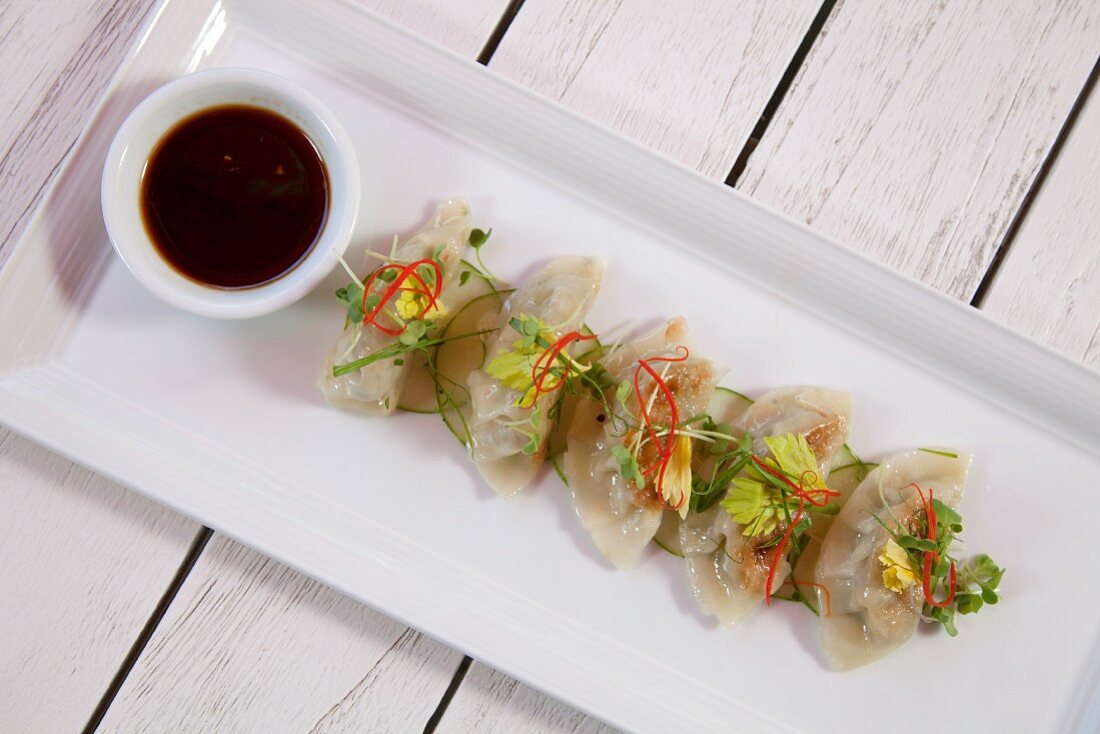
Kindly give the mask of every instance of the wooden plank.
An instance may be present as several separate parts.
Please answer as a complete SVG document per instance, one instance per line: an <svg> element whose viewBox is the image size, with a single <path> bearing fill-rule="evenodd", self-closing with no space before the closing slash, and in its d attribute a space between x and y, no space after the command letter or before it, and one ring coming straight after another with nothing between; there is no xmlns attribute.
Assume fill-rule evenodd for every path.
<svg viewBox="0 0 1100 734"><path fill-rule="evenodd" d="M0 669L9 683L0 694L0 720L21 731L71 731L80 729L89 718L183 560L201 526L0 429L0 523L0 545L6 560L0 575L0 610L6 623L0 633ZM0 264L4 260L83 126L152 4L152 0L82 0L60 6L53 3L0 3L0 62L6 73L0 96L5 115L0 121L0 187L6 205L0 209ZM441 13L426 13L421 3L418 30L453 40L463 51L475 56L490 33L506 0L466 2L467 21L454 6ZM435 704L441 692L403 691L373 682L371 691L385 691L396 707ZM405 674L398 662L424 648L421 639L409 632L371 680L392 669ZM331 711L327 720L334 725L353 724L365 689ZM381 11L414 13L410 4L377 0ZM320 619L311 625L341 630L339 618ZM371 618L388 635L395 623ZM308 624L302 639L313 634Z"/></svg>
<svg viewBox="0 0 1100 734"><path fill-rule="evenodd" d="M491 69L712 177L725 179L817 11L815 3L718 0L687 5L650 0L624 0L614 3L585 0L528 0L518 13L489 64ZM441 720L440 731L540 731L583 732L611 731L608 727L476 661Z"/></svg>
<svg viewBox="0 0 1100 734"><path fill-rule="evenodd" d="M1100 364L1100 209L1100 179L1100 92L1094 87L1027 213L987 294L982 308L996 318L1073 357L1094 366Z"/></svg>
<svg viewBox="0 0 1100 734"><path fill-rule="evenodd" d="M0 65L5 81L0 87L0 103L5 114L0 119L0 188L5 206L0 207L0 262L1 266L62 161L89 118L92 109L133 40L136 31L152 5L152 0L78 0L62 5L51 3L0 3Z"/></svg>
<svg viewBox="0 0 1100 734"><path fill-rule="evenodd" d="M970 298L1066 116L1100 48L1094 32L1100 11L1095 3L961 3L876 4L840 2L742 176L741 190L959 298ZM766 89L748 95L756 106L743 120L724 121L722 116L749 103L718 108L713 63L731 15L700 29L683 19L684 5L635 3L529 2L522 8L489 67L714 177L725 178L785 66L756 59L751 71L767 79ZM587 730L600 724L476 662L442 718L441 730L515 730L531 720L537 730ZM794 26L804 33L816 2ZM785 62L798 42L787 39ZM667 54L670 45L684 56Z"/></svg>
<svg viewBox="0 0 1100 734"><path fill-rule="evenodd" d="M0 558L0 681L0 720L9 731L78 731L85 725L178 568L200 526L6 431L0 431Z"/></svg>
<svg viewBox="0 0 1100 734"><path fill-rule="evenodd" d="M614 4L592 0L526 0L489 64L490 68L711 177L725 179L818 10L816 3L743 0L698 2L690 5L648 0L623 0ZM476 661L446 710L439 731L509 731L598 732L613 731L609 727Z"/></svg>
<svg viewBox="0 0 1100 734"><path fill-rule="evenodd" d="M408 731L422 729L450 683L462 655L216 533L106 713L104 731ZM437 2L406 3L395 0L367 0L364 4L465 55L477 56L492 32L508 0L468 0L460 4Z"/></svg>
<svg viewBox="0 0 1100 734"><path fill-rule="evenodd" d="M707 16L713 21L700 30L697 26L687 26L694 35L684 35L677 23L682 13L662 12L663 3L640 4L626 0L615 12L611 5L593 2L585 3L554 4L547 0L528 0L517 19L517 29L524 18L530 18L527 45L517 45L511 52L514 58L506 64L504 54L509 49L511 32L507 35L492 67L531 85L545 94L559 98L566 104L650 145L691 165L699 167L710 175L724 177L740 149L771 90L766 84L762 93L758 90L747 91L744 86L754 84L764 61L736 66L742 77L735 83L729 81L738 77L733 72L725 71L725 85L706 76L713 66L723 66L727 70L735 68L721 53L712 49L679 48L680 45L696 46L695 38L716 28L723 28L716 15ZM547 726L553 727L557 721L568 722L581 715L562 707L552 712L556 705L527 688L510 681L505 677L476 665L455 699L456 708L449 710L443 721L464 721L462 702L474 699L465 689L472 684L493 693L482 702L490 701L493 706L507 706L499 715L513 723L511 727L502 725L502 730L526 727L529 721L522 716L533 716L537 722L550 722ZM403 20L414 18L421 24L420 31L439 40L448 40L452 26L460 29L454 35L464 54L474 55L482 45L475 34L468 34L463 30L464 14L456 19L437 7L425 10L424 6L411 3L385 2L379 0L375 7L385 13L410 13ZM338 619L343 612L330 612L320 616L319 621L307 622L300 617L285 629L287 635L308 637L326 629L334 613ZM1049 99L1024 88L1022 81L1017 101L1030 109L1041 101L1047 104L1061 100L1056 91L1048 90ZM1057 45L1066 39L1064 24L1050 22L1058 32L1045 32L1043 45ZM781 62L775 61L776 67L767 71L777 80L797 42L797 38L778 55ZM715 90L730 100L728 104L718 105L718 112L707 106ZM1036 75L1062 62L1051 57L1058 51L1047 49L1048 54ZM760 153L750 162L745 184L753 180L754 171L761 170ZM820 207L821 211L834 211L826 204L837 195L838 185L829 188ZM479 726L493 726L495 714L483 706ZM806 9L803 4L791 3L780 9L790 12L812 13L816 8ZM911 105L931 105L929 95L922 96L910 94L908 98ZM283 584L291 586L303 580L293 574L282 576L272 573ZM998 136L979 137L979 143L984 141L993 149L999 148ZM684 62L681 71L678 63L669 63L668 58L675 58L674 53L683 54L692 63ZM648 24L635 21L637 7L648 13ZM852 186L852 173L846 171L837 180L847 182L838 189ZM160 667L166 669L179 664L183 656L176 656L171 660L165 660ZM1071 20L1076 17L1081 22L1079 6L1073 6L1065 11ZM488 34L495 22L490 13L491 23L473 23ZM252 610L256 608L242 596L237 609ZM525 66L527 55L542 55L539 63ZM708 37L711 44L721 42L723 34L713 31ZM759 52L746 41L743 55L747 57ZM738 112L737 120L731 123L722 116L731 110ZM1019 77L1022 61L1005 72L1011 80L1017 80L1008 73L1014 70ZM1012 115L1004 114L1001 119L1005 127L1012 128ZM558 70L543 79L541 69L555 66ZM775 3L759 3L761 9L774 12ZM854 86L847 91L865 89L869 79L865 76L860 86ZM899 108L887 103L882 114L896 112ZM987 33L983 42L996 41L1001 37ZM837 8L837 14L851 12L849 4ZM267 629L278 631L278 619L267 624ZM753 35L767 35L778 30L774 28L763 28L762 32ZM816 180L812 175L819 167L804 173L808 181ZM993 164L993 174L1004 175L1003 168ZM709 11L721 12L717 5L700 6ZM650 97L664 100L664 105L651 105ZM596 726L589 720L580 720L579 727ZM571 21L581 28L570 33L567 25ZM755 188L759 188L765 179L757 173ZM749 98L760 103L756 109L750 109ZM791 35L799 37L808 23L808 18L798 32ZM363 690L381 690L373 682ZM250 581L242 580L238 583L246 591ZM361 710L355 704L338 710ZM857 34L847 33L848 43L863 43L850 40ZM1004 64L1004 54L995 55L998 63ZM913 64L931 57L927 54L914 60ZM979 198L978 204L988 203L991 197ZM723 18L731 28L736 19ZM148 659L144 658L138 665L142 671ZM513 711L528 712L515 719ZM190 649L180 642L177 651ZM692 38L692 44L682 44L684 38ZM1071 43L1067 55L1078 47ZM797 116L789 115L787 121L798 120ZM281 677L277 677L272 684L276 688ZM896 252L899 247L892 245L889 252ZM254 675L263 674L263 670L256 668ZM0 12L5 14L11 12L6 6ZM773 126L772 133L785 128ZM770 39L756 38L756 42L761 43ZM900 78L895 86L905 87ZM888 181L888 173L882 173L882 179ZM665 58L664 65L653 59ZM877 117L872 120L872 128L879 121ZM0 13L0 29L5 16ZM848 101L850 95L836 97ZM866 158L860 158L861 166L866 164ZM531 76L530 80L522 78L523 73ZM1051 118L1057 118L1057 111L1052 111ZM829 34L837 32L831 24ZM963 30L955 29L957 35L963 35ZM869 133L872 142L879 139ZM595 18L590 25L585 18ZM118 713L113 711L108 716L115 717ZM509 63L516 72L508 71ZM879 180L868 174L872 182ZM1020 137L1016 131L1009 136ZM781 117L787 110L780 108ZM156 682L150 673L149 681ZM701 108L707 108L702 112L695 112ZM1077 68L1070 63L1071 71ZM964 24L966 32L972 31ZM226 590L228 597L233 592ZM766 144L760 151L767 150Z"/></svg>
<svg viewBox="0 0 1100 734"><path fill-rule="evenodd" d="M670 3L663 0L530 0L523 5L489 64L490 68L711 177L725 179L817 11L817 3L785 0L702 0L691 3Z"/></svg>
<svg viewBox="0 0 1100 734"><path fill-rule="evenodd" d="M103 720L104 732L185 731L269 732L274 731L421 731L449 683L462 656L340 594L222 536L213 537Z"/></svg>
<svg viewBox="0 0 1100 734"><path fill-rule="evenodd" d="M7 683L0 691L0 719L9 729L23 731L75 731L84 726L183 560L200 526L0 428L0 554L5 559L0 572L0 677ZM56 4L8 3L0 5L0 68L4 68L4 84L0 86L0 193L0 264L4 260L83 125L152 3L148 0L81 0L66 4L60 13Z"/></svg>
<svg viewBox="0 0 1100 734"><path fill-rule="evenodd" d="M883 262L956 297L970 300L1100 51L1100 4L1083 0L943 3L923 1L906 3L839 2L746 170L740 190Z"/></svg>
<svg viewBox="0 0 1100 734"><path fill-rule="evenodd" d="M486 734L528 731L546 734L611 734L616 730L537 691L487 666L474 662L443 716L437 730L441 734L477 731Z"/></svg>

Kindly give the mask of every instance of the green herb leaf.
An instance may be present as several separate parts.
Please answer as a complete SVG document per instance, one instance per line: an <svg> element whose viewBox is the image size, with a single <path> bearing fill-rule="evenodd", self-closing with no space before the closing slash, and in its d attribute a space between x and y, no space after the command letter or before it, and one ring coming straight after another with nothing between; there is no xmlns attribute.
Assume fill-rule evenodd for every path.
<svg viewBox="0 0 1100 734"><path fill-rule="evenodd" d="M946 554L942 554L934 566L932 574L934 578L944 578L949 574L951 559ZM920 567L918 563L918 568Z"/></svg>
<svg viewBox="0 0 1100 734"><path fill-rule="evenodd" d="M465 270L460 273L459 280L459 287L464 286L469 279L470 275L471 275L471 271Z"/></svg>
<svg viewBox="0 0 1100 734"><path fill-rule="evenodd" d="M424 339L430 325L429 322L421 320L414 320L407 323L405 329L398 337L398 341L402 344L408 346L414 346Z"/></svg>
<svg viewBox="0 0 1100 734"><path fill-rule="evenodd" d="M346 286L336 290L335 294L337 299L344 307L347 312L347 318L349 323L358 323L362 322L364 317L363 304L364 288L363 284L358 281L352 281Z"/></svg>
<svg viewBox="0 0 1100 734"><path fill-rule="evenodd" d="M475 228L471 230L469 238L469 245L476 250L482 247L492 234L492 227L487 231Z"/></svg>
<svg viewBox="0 0 1100 734"><path fill-rule="evenodd" d="M633 481L637 483L641 478L642 474L636 458L625 446L619 445L611 446L611 454L616 459L619 464L621 474L626 481Z"/></svg>
<svg viewBox="0 0 1100 734"><path fill-rule="evenodd" d="M425 349L445 343L475 337L494 332L497 329L487 329L444 338L426 338L411 345L404 344L397 342L357 360L347 363L333 366L332 373L335 378L364 368L375 362L394 357L415 349Z"/></svg>
<svg viewBox="0 0 1100 734"><path fill-rule="evenodd" d="M917 539L915 544L913 546L914 549L924 552L935 552L939 547L936 542L925 538Z"/></svg>
<svg viewBox="0 0 1100 734"><path fill-rule="evenodd" d="M998 600L998 595L993 589L983 584L979 584L981 591L981 597L984 602L991 605L995 605Z"/></svg>
<svg viewBox="0 0 1100 734"><path fill-rule="evenodd" d="M938 525L942 527L947 526L954 532L961 532L962 528L962 519L959 513L937 499L933 499L933 508L936 515Z"/></svg>
<svg viewBox="0 0 1100 734"><path fill-rule="evenodd" d="M958 612L961 614L972 614L977 612L983 607L983 601L982 596L968 593L961 593L956 596L955 604Z"/></svg>
<svg viewBox="0 0 1100 734"><path fill-rule="evenodd" d="M623 380L618 386L615 393L615 396L618 403L625 406L627 403L634 390L633 385L631 380Z"/></svg>
<svg viewBox="0 0 1100 734"><path fill-rule="evenodd" d="M730 452L731 440L723 438L716 438L710 446L710 454L716 456L721 456ZM704 425L704 429L727 436L731 436L733 432L733 428L729 423L715 424L708 418Z"/></svg>
<svg viewBox="0 0 1100 734"><path fill-rule="evenodd" d="M942 624L949 636L957 636L958 632L954 623L955 611L953 607L941 608L933 607L928 614L928 616Z"/></svg>
<svg viewBox="0 0 1100 734"><path fill-rule="evenodd" d="M559 478L566 487L569 487L569 482L560 464L560 456L553 456L550 460L555 472Z"/></svg>
<svg viewBox="0 0 1100 734"><path fill-rule="evenodd" d="M532 455L538 451L541 440L539 435L535 433L526 433L528 440L521 452L526 455Z"/></svg>

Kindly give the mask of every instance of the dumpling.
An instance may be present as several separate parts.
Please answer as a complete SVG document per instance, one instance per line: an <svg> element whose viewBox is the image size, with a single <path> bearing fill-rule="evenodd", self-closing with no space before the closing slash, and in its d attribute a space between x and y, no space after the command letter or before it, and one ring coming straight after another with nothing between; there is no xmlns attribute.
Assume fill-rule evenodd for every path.
<svg viewBox="0 0 1100 734"><path fill-rule="evenodd" d="M704 613L715 616L722 625L733 626L764 599L769 570L774 558L774 534L746 538L743 528L723 506L716 504L705 512L689 515L681 527L681 545L690 586L697 602ZM817 461L819 476L826 479L834 457L847 438L852 406L851 394L818 387L795 387L770 391L745 411L733 424L735 435L752 434L754 454L765 455L770 451L763 438L792 434L804 436ZM785 581L790 573L790 564L784 558L779 561L770 587L773 595ZM716 422L725 422L726 416L714 416ZM780 525L775 532L782 532L786 525ZM771 547L760 547L770 540Z"/></svg>
<svg viewBox="0 0 1100 734"><path fill-rule="evenodd" d="M816 568L823 649L829 665L838 670L848 670L876 660L904 644L916 631L925 599L921 583L914 583L901 592L892 591L884 585L884 564L879 560L890 536L874 517L893 523L892 516L904 525L919 510L921 501L916 486L924 492L934 491L934 498L955 509L964 491L970 463L970 456L915 450L892 457L873 470L857 488L836 518L824 540Z"/></svg>
<svg viewBox="0 0 1100 734"><path fill-rule="evenodd" d="M788 583L777 596L782 598L805 601L819 616L821 612L818 607L814 587L815 572L823 541L836 515L816 515L813 520L812 531L788 578ZM828 479L828 488L839 494L830 501L842 508L858 486L878 464L863 461L848 448L846 444L836 455Z"/></svg>
<svg viewBox="0 0 1100 734"><path fill-rule="evenodd" d="M490 486L505 498L514 495L535 477L544 459L546 439L553 424L553 416L549 415L558 397L556 389L561 383L561 375L555 376L548 368L560 364L548 348L571 336L576 337L599 292L603 271L602 261L589 257L560 257L553 260L515 291L508 300L497 324L499 331L488 340L486 360L482 368L470 374L468 383L471 399L468 423L470 455L475 465ZM534 384L535 371L544 372L546 379L541 386ZM567 346L563 352L567 357L572 350Z"/></svg>
<svg viewBox="0 0 1100 734"><path fill-rule="evenodd" d="M602 554L617 568L626 569L634 565L660 525L667 501L656 492L654 472L633 481L625 480L613 448L629 446L637 432L625 428L624 421L605 414L605 405L595 400L586 399L579 402L568 435L563 471L572 493L576 512ZM678 350L687 346L688 330L685 320L677 317L652 334L615 349L603 365L616 384L632 379L641 359L679 358ZM662 378L674 397L680 416L687 417L705 412L719 376L710 361L690 356L683 362L670 362ZM616 396L609 397L612 413L638 426L638 395L631 391L624 406ZM650 411L651 420L658 426L668 422L668 408L666 402L655 400ZM643 472L658 458L650 443L638 451L639 465ZM648 403L658 387L648 374L639 381L642 398ZM683 513L688 512L686 499L683 504Z"/></svg>
<svg viewBox="0 0 1100 734"><path fill-rule="evenodd" d="M374 326L365 326L361 323L349 323L326 358L318 385L327 401L334 406L359 410L378 416L387 415L397 407L398 399L410 369L410 360L382 359L340 376L333 376L333 367L365 358L397 342L397 336ZM394 263L407 264L434 257L439 261L442 274L440 293L437 300L445 307L452 298L459 270L459 264L467 248L471 231L469 206L464 198L456 197L443 201L429 220L409 240L397 247L392 256ZM379 319L390 319L384 313Z"/></svg>

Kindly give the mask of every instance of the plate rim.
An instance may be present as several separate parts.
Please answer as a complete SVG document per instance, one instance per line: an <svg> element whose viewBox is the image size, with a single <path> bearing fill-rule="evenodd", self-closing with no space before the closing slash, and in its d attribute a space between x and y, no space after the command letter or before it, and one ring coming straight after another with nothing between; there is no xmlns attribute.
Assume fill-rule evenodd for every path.
<svg viewBox="0 0 1100 734"><path fill-rule="evenodd" d="M231 33L237 31L235 13L247 20L252 0L210 0L183 10L183 0L159 0L147 17L132 46L28 222L0 275L0 422L40 443L187 515L208 521L210 508L198 509L183 501L183 493L170 498L147 485L141 471L120 465L123 442L98 436L78 440L72 416L47 420L42 417L65 391L51 393L47 381L63 371L51 358L68 325L78 316L82 295L49 293L33 306L53 319L49 338L26 341L38 321L32 318L22 330L6 328L32 308L12 298L18 275L35 266L35 248L55 197L71 193L73 173L98 172L99 161L90 156L128 103L136 104L142 95L133 89L120 98L119 91L134 75L151 77L186 67L187 40L157 47L172 16L185 13L192 26L218 8L228 13ZM1015 363L998 373L1002 383L1018 383L1022 375L1053 369L1066 384L1082 390L1069 411L1077 420L1057 429L1093 456L1100 453L1100 410L1083 410L1090 396L1100 407L1100 373L903 274L876 263L747 196L590 121L347 0L320 0L309 12L329 18L356 16L362 30L434 68L452 68L467 87L506 98L550 117L556 123L597 141L589 146L609 146L619 162L661 171L700 197L699 207L724 208L731 217L765 222L815 251L804 254L816 262L834 260L905 290L906 295L922 300L938 319L944 314L966 326L962 339L985 338L1003 352L1022 352L1030 359L1025 373ZM530 652L517 659L515 648L490 641L476 644L478 654L492 665L619 727L685 724L682 714L673 720L662 716L665 707L651 705L658 697L640 695L642 708L628 714L588 695L575 682L561 681ZM335 574L327 560L303 560L284 553L276 541L294 530L294 524L270 518L271 527L239 522L214 524L222 532L452 646L468 650L467 642L423 616L364 594L348 581L350 568ZM791 731L790 727L728 696L720 695L723 711L736 707L739 722L762 730ZM1088 699L1095 696L1100 664L1078 690L1083 700L1067 713L1066 725L1081 726ZM93 284L110 248L78 265L80 282ZM1026 401L1025 412L1050 413L1038 407L1053 391L1040 390ZM717 730L730 722L725 717L699 716L697 726ZM352 569L361 568L362 554L351 554ZM783 267L768 269L758 261L750 264L774 275ZM316 533L313 544L324 548L327 539ZM63 424L70 433L47 430ZM951 380L950 361L941 375ZM1074 431L1071 425L1084 426L1088 431Z"/></svg>

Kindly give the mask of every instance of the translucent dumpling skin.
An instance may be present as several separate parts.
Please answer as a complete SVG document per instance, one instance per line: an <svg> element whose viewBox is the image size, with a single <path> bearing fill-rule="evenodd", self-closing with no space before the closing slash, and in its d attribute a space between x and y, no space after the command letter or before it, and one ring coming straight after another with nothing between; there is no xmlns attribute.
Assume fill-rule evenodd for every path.
<svg viewBox="0 0 1100 734"><path fill-rule="evenodd" d="M334 406L361 411L378 416L389 415L397 406L399 397L410 367L410 360L398 365L393 359L380 360L358 370L338 377L332 375L333 366L358 360L393 344L397 338L370 327L364 327L360 324L348 324L325 359L318 385L327 401ZM431 257L437 253L442 265L443 278L439 301L446 305L456 284L460 262L468 245L470 233L470 207L464 198L454 197L442 202L428 221L408 240L397 248L393 256L395 262L408 263Z"/></svg>
<svg viewBox="0 0 1100 734"><path fill-rule="evenodd" d="M617 568L625 569L634 565L660 526L664 509L633 484L623 479L619 465L612 453L612 447L624 444L623 428L603 415L604 406L592 400L581 400L570 426L563 469L573 496L574 506L580 520L602 554ZM685 320L677 317L656 332L617 349L604 365L617 383L631 378L638 360L664 356L675 356L678 347L687 346L688 332ZM710 361L692 356L687 361L670 365L665 377L682 415L695 415L704 411L719 377ZM620 415L631 408L621 405L613 398L612 408Z"/></svg>
<svg viewBox="0 0 1100 734"><path fill-rule="evenodd" d="M603 271L603 263L594 257L558 257L534 275L508 299L498 324L498 332L488 341L486 365L469 376L471 399L469 423L471 457L482 475L493 489L502 496L512 496L534 479L545 457L545 445L552 423L546 411L557 397L554 393L543 396L535 403L543 418L536 427L526 423L534 408L517 405L523 393L510 387L489 373L488 367L496 357L511 349L518 335L510 325L512 318L536 317L546 324L556 337L580 329L599 292ZM536 451L524 453L532 432L536 435Z"/></svg>
<svg viewBox="0 0 1100 734"><path fill-rule="evenodd" d="M915 485L925 492L932 490L936 499L954 509L964 493L970 462L969 455L959 454L957 458L918 450L900 454L885 461L860 484L834 521L824 540L815 571L815 580L823 589L818 591L823 651L830 666L838 670L847 670L864 665L880 658L904 644L916 631L924 601L923 591L919 582L900 593L887 589L883 579L883 564L878 560L890 536L874 516L890 523L892 517L903 523L920 507Z"/></svg>
<svg viewBox="0 0 1100 734"><path fill-rule="evenodd" d="M771 557L767 549L756 547L756 541L743 535L743 529L719 503L706 512L690 515L681 527L681 546L693 595L703 612L717 618L722 625L733 626L764 600ZM743 435L747 432L753 436L755 453L764 454L768 451L763 437L792 433L805 435L817 459L822 477L827 477L835 455L847 438L851 416L852 402L850 394L818 387L797 387L777 390L765 394L734 421L734 434ZM790 574L790 565L783 558L772 581L771 593L775 593ZM715 416L716 422L724 422L725 416Z"/></svg>

